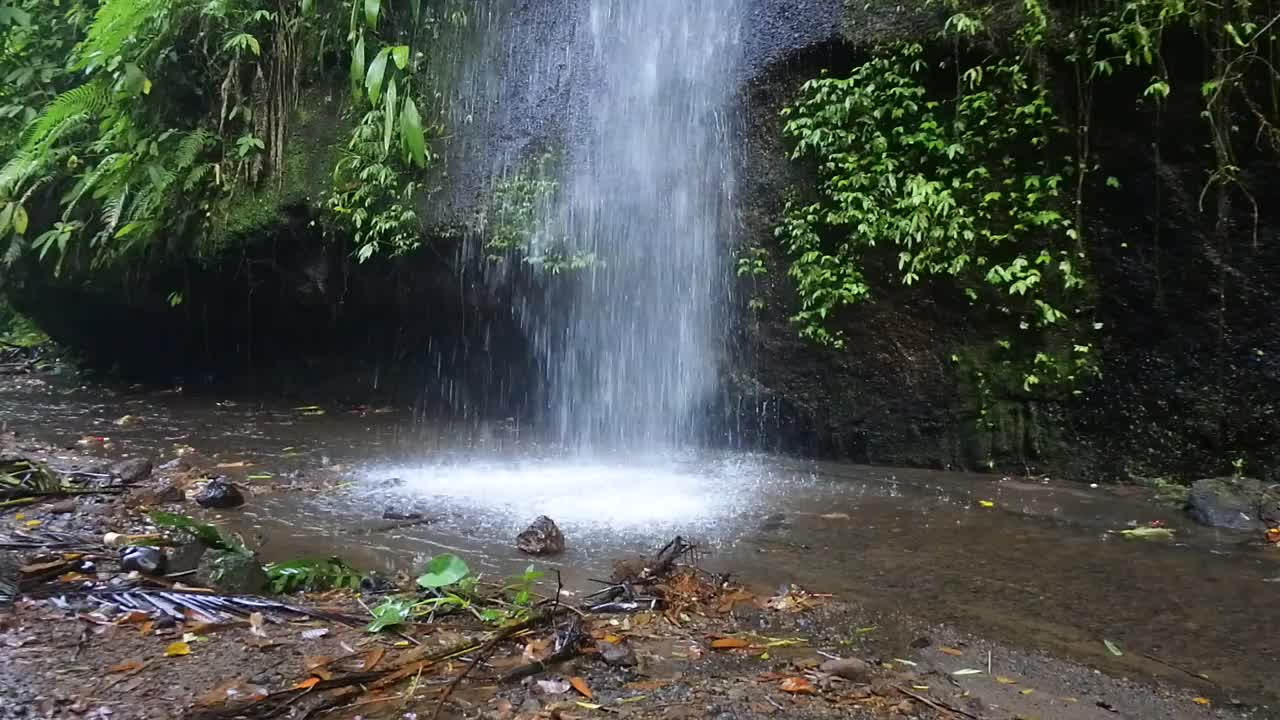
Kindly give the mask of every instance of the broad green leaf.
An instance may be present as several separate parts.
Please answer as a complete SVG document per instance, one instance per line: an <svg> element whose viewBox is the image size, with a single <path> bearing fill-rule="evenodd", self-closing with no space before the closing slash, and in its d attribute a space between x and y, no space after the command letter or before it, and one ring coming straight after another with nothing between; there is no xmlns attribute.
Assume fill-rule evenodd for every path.
<svg viewBox="0 0 1280 720"><path fill-rule="evenodd" d="M364 8L366 23L371 28L376 28L380 9L380 0L364 0Z"/></svg>
<svg viewBox="0 0 1280 720"><path fill-rule="evenodd" d="M391 48L392 57L396 65L399 69L403 70L407 67L409 58L409 47L406 45L399 45Z"/></svg>
<svg viewBox="0 0 1280 720"><path fill-rule="evenodd" d="M28 227L29 218L27 212L24 207L20 205L16 205L13 213L12 224L14 231L17 235L24 235Z"/></svg>
<svg viewBox="0 0 1280 720"><path fill-rule="evenodd" d="M414 101L411 97L406 99L402 110L400 122L401 131L411 161L421 168L425 168L426 164L425 136L420 115Z"/></svg>
<svg viewBox="0 0 1280 720"><path fill-rule="evenodd" d="M418 586L431 589L442 587L456 583L468 575L469 569L462 559L452 554L443 554L432 559L426 566L426 572L417 579Z"/></svg>
<svg viewBox="0 0 1280 720"><path fill-rule="evenodd" d="M367 627L367 632L378 632L385 628L401 624L407 620L412 611L412 602L401 598L390 598L370 611L374 619Z"/></svg>
<svg viewBox="0 0 1280 720"><path fill-rule="evenodd" d="M353 50L351 65L351 77L353 97L359 101L362 94L362 87L365 77L365 47L363 34L361 33Z"/></svg>
<svg viewBox="0 0 1280 720"><path fill-rule="evenodd" d="M310 15L312 10L314 6L314 0L301 0L300 11L303 16Z"/></svg>
<svg viewBox="0 0 1280 720"><path fill-rule="evenodd" d="M388 56L388 50L384 48L376 55L369 68L365 80L365 85L371 105L376 107L381 95L383 82Z"/></svg>
<svg viewBox="0 0 1280 720"><path fill-rule="evenodd" d="M8 202L0 211L0 237L2 237L11 226L14 213L17 204L13 202Z"/></svg>
<svg viewBox="0 0 1280 720"><path fill-rule="evenodd" d="M392 78L388 84L384 105L384 153L389 153L395 126L398 104L396 78Z"/></svg>

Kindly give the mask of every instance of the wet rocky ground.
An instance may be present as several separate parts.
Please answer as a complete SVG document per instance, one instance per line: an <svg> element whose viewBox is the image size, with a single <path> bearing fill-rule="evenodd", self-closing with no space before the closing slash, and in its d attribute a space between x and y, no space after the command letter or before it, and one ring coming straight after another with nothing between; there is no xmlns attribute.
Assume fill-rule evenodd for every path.
<svg viewBox="0 0 1280 720"><path fill-rule="evenodd" d="M1204 656L1214 658L1211 676L1185 660L1195 649L1167 656L1138 649L1130 637L1066 637L1064 611L1137 618L1135 606L1091 606L1070 596L1043 603L1040 625L1027 617L988 600L965 602L980 584L1000 583L999 553L982 552L966 569L926 550L936 543L978 543L964 523L937 514L920 532L921 546L885 565L876 560L876 537L902 544L893 528L864 526L852 535L846 526L858 510L831 506L811 516L838 536L795 532L803 513L765 517L753 541L737 549L689 559L738 576L681 590L699 598L675 610L583 616L584 652L527 678L503 681L504 672L550 656L566 630L562 620L500 642L450 693L440 717L493 718L547 717L820 718L830 717L1133 718L1272 717L1275 705L1263 679L1272 660L1256 651L1216 647L1206 638ZM267 612L264 624L245 612L214 624L186 615L172 623L116 605L75 600L77 583L127 582L152 591L201 584L200 574L148 578L123 572L118 536L156 535L150 510L189 514L236 529L249 547L269 546L274 526L244 521L255 507L340 492L352 479L343 463L288 445L308 432L275 415L285 436L261 454L200 442L191 432L152 429L149 443L128 440L150 422L154 406L125 394L84 418L62 417L55 432L6 427L0 453L44 464L85 494L43 496L35 503L0 508L0 586L23 579L10 607L0 611L0 717L260 717L268 706L236 708L236 703L264 696L281 716L427 718L475 652L417 667L426 651L490 637L498 626L466 617L406 625L398 632L367 633L365 625L392 587L272 596L275 601L341 613L348 621ZM219 476L241 489L244 507L200 508L194 500ZM858 578L804 572L804 562L821 568L836 553L865 555ZM413 592L414 565L389 549L380 570L402 592ZM1042 485L1009 483L1002 506L1024 493L1030 518L1052 516L1056 504L1034 505ZM594 586L552 557L544 567L560 567L571 581L560 598L576 606ZM1172 576L1152 607L1178 603L1180 584L1198 579ZM1028 526L1013 540L1050 553L1049 537ZM9 392L43 393L39 377L7 378ZM1140 580L1099 573L1098 583L1115 583L1117 603L1131 603L1123 586ZM1161 549L1150 563L1160 572L1175 573L1173 550ZM1185 625L1185 637L1160 640L1192 647L1208 628ZM316 710L309 702L346 688L341 702ZM615 558L585 558L579 548L573 560L597 569ZM324 420L317 410L299 404L288 416ZM549 575L536 584L539 597L557 594ZM1056 549L1071 553L1114 552L1077 544ZM368 672L357 693L339 682ZM982 608L1002 622L971 622ZM1027 588L1007 587L1012 605ZM994 638L981 632L985 627L1004 627ZM1186 616L1213 615L1209 605ZM1223 587L1224 602L1239 591ZM1252 652L1258 667L1241 663ZM628 649L618 663L614 646Z"/></svg>

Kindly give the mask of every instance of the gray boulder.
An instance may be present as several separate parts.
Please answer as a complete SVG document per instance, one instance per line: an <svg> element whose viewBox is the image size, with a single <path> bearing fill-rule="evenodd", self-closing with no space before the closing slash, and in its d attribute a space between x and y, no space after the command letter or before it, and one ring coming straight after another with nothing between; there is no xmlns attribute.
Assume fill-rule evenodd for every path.
<svg viewBox="0 0 1280 720"><path fill-rule="evenodd" d="M153 468L152 463L149 459L140 457L122 460L111 465L109 469L110 475L119 479L122 484L128 485L140 482L150 477Z"/></svg>
<svg viewBox="0 0 1280 720"><path fill-rule="evenodd" d="M1192 485L1188 496L1187 511L1195 521L1206 526L1242 530L1260 530L1266 527L1268 522L1280 521L1280 489L1271 488L1256 479L1246 478L1221 477L1198 480Z"/></svg>

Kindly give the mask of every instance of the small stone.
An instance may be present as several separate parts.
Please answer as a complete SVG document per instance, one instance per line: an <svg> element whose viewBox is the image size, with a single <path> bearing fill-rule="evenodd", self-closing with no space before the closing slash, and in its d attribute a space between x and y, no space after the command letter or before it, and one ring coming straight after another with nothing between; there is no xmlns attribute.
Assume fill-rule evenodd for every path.
<svg viewBox="0 0 1280 720"><path fill-rule="evenodd" d="M204 487L194 498L195 502L201 507L219 509L225 509L237 507L243 505L245 500L243 495L237 486L228 480L220 477L209 481Z"/></svg>
<svg viewBox="0 0 1280 720"><path fill-rule="evenodd" d="M74 498L68 498L49 505L47 511L53 514L67 514L74 513L78 507Z"/></svg>
<svg viewBox="0 0 1280 720"><path fill-rule="evenodd" d="M394 507L387 507L382 514L382 519L401 521L418 520L423 518L422 513L410 510L408 511L398 509Z"/></svg>
<svg viewBox="0 0 1280 720"><path fill-rule="evenodd" d="M166 613L162 613L157 615L153 625L154 628L159 629L165 629L174 627L176 624L176 620L173 616Z"/></svg>
<svg viewBox="0 0 1280 720"><path fill-rule="evenodd" d="M932 643L932 639L926 636L921 636L911 642L910 647L917 649L921 649L929 647Z"/></svg>
<svg viewBox="0 0 1280 720"><path fill-rule="evenodd" d="M779 530L788 527L786 515L781 513L776 513L767 516L762 520L759 529L765 532Z"/></svg>
<svg viewBox="0 0 1280 720"><path fill-rule="evenodd" d="M518 712L522 715L536 715L542 711L542 703L535 697L529 695L519 707Z"/></svg>
<svg viewBox="0 0 1280 720"><path fill-rule="evenodd" d="M127 572L136 571L143 574L153 576L162 574L165 566L165 556L159 548L147 546L132 546L122 549L120 565L122 571Z"/></svg>
<svg viewBox="0 0 1280 720"><path fill-rule="evenodd" d="M195 541L169 548L166 554L166 564L167 572L171 574L187 573L198 569L202 558L207 548L203 542Z"/></svg>
<svg viewBox="0 0 1280 720"><path fill-rule="evenodd" d="M821 671L855 682L864 683L869 681L871 674L870 666L862 660L853 658L845 659L832 659L825 662L819 667Z"/></svg>
<svg viewBox="0 0 1280 720"><path fill-rule="evenodd" d="M120 482L127 485L139 482L149 477L152 472L152 462L146 458L131 458L117 462L110 467L109 473L120 480Z"/></svg>
<svg viewBox="0 0 1280 720"><path fill-rule="evenodd" d="M597 649L601 657L607 664L622 667L633 667L638 663L635 654L627 642L612 643L601 641L597 643Z"/></svg>
<svg viewBox="0 0 1280 720"><path fill-rule="evenodd" d="M516 548L526 553L538 555L556 554L562 552L565 546L564 537L557 525L548 516L539 516L528 528L516 537Z"/></svg>

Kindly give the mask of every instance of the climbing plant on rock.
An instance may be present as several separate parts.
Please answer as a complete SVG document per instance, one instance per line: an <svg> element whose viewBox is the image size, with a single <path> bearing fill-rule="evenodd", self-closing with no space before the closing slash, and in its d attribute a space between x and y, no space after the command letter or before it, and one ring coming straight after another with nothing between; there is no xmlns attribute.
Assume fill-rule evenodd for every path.
<svg viewBox="0 0 1280 720"><path fill-rule="evenodd" d="M1065 190L1070 165L1054 145L1061 130L1043 89L1030 80L1026 70L1017 60L995 60L957 68L960 92L949 96L930 92L923 47L909 43L871 59L842 78L824 76L805 82L795 103L784 110L786 135L794 142L793 159L810 161L816 169L817 185L805 199L792 199L776 234L791 258L790 271L800 297L793 319L804 336L839 349L845 341L833 319L840 310L870 298L874 290L865 273L866 257L877 250L893 252L899 281L910 286L941 276L952 278L969 302L1004 319L1007 332L993 350L1000 363L1014 369L1023 390L1077 380L1091 365L1089 343L1076 335L1089 301Z"/></svg>

